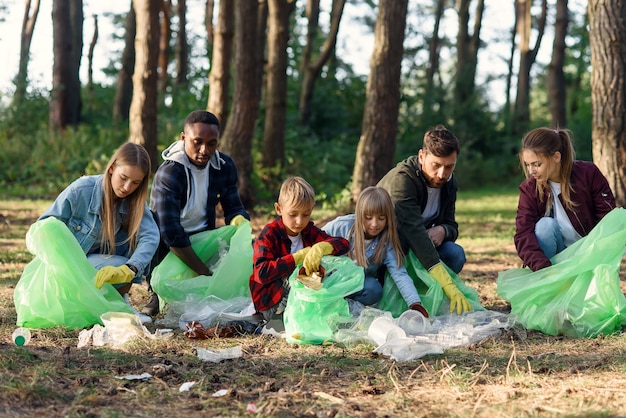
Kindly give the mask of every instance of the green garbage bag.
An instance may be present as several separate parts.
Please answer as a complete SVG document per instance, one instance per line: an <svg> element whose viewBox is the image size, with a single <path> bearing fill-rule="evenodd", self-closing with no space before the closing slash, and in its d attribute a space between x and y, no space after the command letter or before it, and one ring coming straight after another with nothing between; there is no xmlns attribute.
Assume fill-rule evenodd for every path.
<svg viewBox="0 0 626 418"><path fill-rule="evenodd" d="M364 269L356 264L348 257L324 256L321 262L326 271L326 275L322 282L322 288L318 290L308 288L295 278L298 274L298 266L289 278L290 288L287 304L283 317L287 342L301 344L319 344L332 341L332 336L338 329L338 324L351 319L348 302L344 298L362 289L364 284Z"/></svg>
<svg viewBox="0 0 626 418"><path fill-rule="evenodd" d="M450 305L449 300L445 294L440 284L428 273L412 250L409 250L405 260L405 266L408 273L412 279L420 297L423 305L427 310L431 316L445 315L450 314L449 309ZM383 288L383 294L379 305L379 309L391 312L394 317L399 316L409 308L406 303L389 273L386 272ZM450 269L444 265L451 277L453 282L468 300L474 311L484 310L484 307L480 304L477 290L467 285Z"/></svg>
<svg viewBox="0 0 626 418"><path fill-rule="evenodd" d="M252 258L253 254L251 226L249 222L244 222L239 226L227 225L216 229L195 234L190 237L192 247L201 260L213 270L213 276L199 276L172 252L168 253L161 263L153 270L151 281L152 288L157 293L164 304L192 299L201 300L208 296L212 295L224 300L242 296L250 297L249 280L253 266Z"/></svg>
<svg viewBox="0 0 626 418"><path fill-rule="evenodd" d="M511 314L528 329L535 329L549 335L563 335L578 338L594 337L600 334L608 334L622 330L621 326L626 323L626 300L620 288L619 268L626 249L626 209L616 208L607 214L590 233L551 259L552 266L533 272L529 269L512 269L499 273L497 281L497 293L511 303Z"/></svg>
<svg viewBox="0 0 626 418"><path fill-rule="evenodd" d="M17 325L29 328L47 328L59 326L69 329L80 329L96 324L103 325L100 316L108 311L134 313L113 286L107 283L101 289L97 289L94 283L96 269L90 264L77 241L64 223L55 218L51 217L34 223L29 229L26 236L27 249L36 256L25 268L14 290L14 303L17 314Z"/></svg>

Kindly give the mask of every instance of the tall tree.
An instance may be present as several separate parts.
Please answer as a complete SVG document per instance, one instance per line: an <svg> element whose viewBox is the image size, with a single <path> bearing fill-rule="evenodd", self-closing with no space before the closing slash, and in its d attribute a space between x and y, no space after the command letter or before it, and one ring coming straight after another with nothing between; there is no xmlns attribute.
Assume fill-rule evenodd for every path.
<svg viewBox="0 0 626 418"><path fill-rule="evenodd" d="M432 35L428 43L429 45L429 57L428 66L426 70L426 78L425 82L423 120L430 121L434 114L433 107L435 95L435 77L439 72L440 48L441 41L439 33L439 30L445 7L446 0L435 0L434 23Z"/></svg>
<svg viewBox="0 0 626 418"><path fill-rule="evenodd" d="M34 30L38 15L40 3L40 0L35 0L31 7L31 0L26 0L24 14L22 22L20 42L20 53L18 71L15 82L16 90L13 99L13 103L21 103L26 94L28 74L28 65L30 57L30 49Z"/></svg>
<svg viewBox="0 0 626 418"><path fill-rule="evenodd" d="M178 0L177 5L178 23L178 29L176 47L176 62L177 66L176 71L176 85L182 86L187 84L187 80L189 63L188 64L189 57L186 27L186 13L187 9L186 4L186 0Z"/></svg>
<svg viewBox="0 0 626 418"><path fill-rule="evenodd" d="M557 0L556 7L556 12L555 29L551 61L548 67L548 90L549 104L553 127L564 128L567 126L566 109L566 85L564 71L566 43L567 29L569 21L568 0Z"/></svg>
<svg viewBox="0 0 626 418"><path fill-rule="evenodd" d="M366 100L362 125L362 131L357 150L351 192L352 200L355 202L362 189L375 184L392 167L395 153L399 111L401 66L408 0L379 0L377 18L375 26L374 46L370 63L370 70L366 90Z"/></svg>
<svg viewBox="0 0 626 418"><path fill-rule="evenodd" d="M207 36L207 50L211 53L214 41L213 37L214 35L213 20L214 8L215 0L206 0L205 13L205 25Z"/></svg>
<svg viewBox="0 0 626 418"><path fill-rule="evenodd" d="M319 25L320 0L307 0L306 13L308 22L305 48L302 55L301 69L302 79L302 86L299 103L299 125L307 125L311 115L311 106L315 83L319 77L322 69L332 55L336 46L337 36L345 4L345 0L333 0L330 16L330 26L329 33L316 59L312 60L312 56Z"/></svg>
<svg viewBox="0 0 626 418"><path fill-rule="evenodd" d="M134 43L136 31L136 17L133 5L131 0L130 10L127 15L125 25L124 47L121 60L121 67L117 75L117 79L113 110L113 117L114 123L124 120L128 120L133 89L132 82L132 76L134 71L135 61L135 45Z"/></svg>
<svg viewBox="0 0 626 418"><path fill-rule="evenodd" d="M591 79L592 95L592 148L594 161L606 177L615 195L618 206L626 206L626 119L624 115L626 111L626 4L624 0L605 1L601 0L588 0L589 31L591 52L592 75Z"/></svg>
<svg viewBox="0 0 626 418"><path fill-rule="evenodd" d="M456 71L455 94L455 125L457 125L467 117L466 112L474 107L471 106L475 95L475 81L478 59L478 52L480 45L480 33L484 8L484 0L477 0L474 18L473 32L469 34L470 8L471 0L457 0L458 19L459 25L457 40L457 52Z"/></svg>
<svg viewBox="0 0 626 418"><path fill-rule="evenodd" d="M158 91L164 93L167 89L169 82L169 77L168 68L170 60L170 53L171 25L172 4L170 0L163 0L161 6L160 30L159 43L158 70Z"/></svg>
<svg viewBox="0 0 626 418"><path fill-rule="evenodd" d="M209 93L208 97L207 110L215 114L219 119L222 126L226 126L229 101L230 68L232 56L234 33L234 10L235 0L220 0L219 5L218 18L214 33L213 42L213 51L209 76Z"/></svg>
<svg viewBox="0 0 626 418"><path fill-rule="evenodd" d="M284 143L287 102L287 49L289 37L289 21L295 5L295 0L268 0L268 33L267 38L268 56L265 104L266 110L263 143L262 167L269 168L284 164Z"/></svg>
<svg viewBox="0 0 626 418"><path fill-rule="evenodd" d="M93 81L93 59L95 48L97 42L99 33L98 26L98 15L93 15L94 23L94 30L88 51L88 79L87 88L89 96L89 107L93 99L93 88L94 90Z"/></svg>
<svg viewBox="0 0 626 418"><path fill-rule="evenodd" d="M518 49L520 54L519 67L517 82L517 94L515 104L513 123L513 133L517 136L527 129L530 121L530 75L532 66L535 62L545 30L547 11L547 0L541 0L541 13L538 20L537 31L537 35L534 47L530 48L531 20L531 7L534 0L515 0L518 43Z"/></svg>
<svg viewBox="0 0 626 418"><path fill-rule="evenodd" d="M157 138L157 85L158 79L157 70L159 50L159 12L161 8L161 0L133 0L133 4L136 15L136 27L135 46L136 56L133 77L133 94L130 108L129 127L129 141L143 145L151 156L153 171L158 167Z"/></svg>
<svg viewBox="0 0 626 418"><path fill-rule="evenodd" d="M222 134L222 144L221 148L233 158L238 168L240 196L246 208L252 209L254 202L250 181L252 170L252 141L259 105L257 70L258 64L255 53L257 46L257 18L259 14L259 2L246 0L235 0L235 59L234 88L233 99L229 118Z"/></svg>
<svg viewBox="0 0 626 418"><path fill-rule="evenodd" d="M63 130L69 125L75 126L79 123L81 107L79 70L82 51L82 19L83 13L81 0L54 0L52 12L53 24L53 50L54 54L53 73L53 84L50 103L49 122L51 129L58 130Z"/></svg>

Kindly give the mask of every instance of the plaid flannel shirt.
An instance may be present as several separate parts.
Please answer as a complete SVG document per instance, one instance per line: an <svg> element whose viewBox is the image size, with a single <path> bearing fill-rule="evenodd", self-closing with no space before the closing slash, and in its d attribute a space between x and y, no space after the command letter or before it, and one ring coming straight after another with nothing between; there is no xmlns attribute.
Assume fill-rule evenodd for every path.
<svg viewBox="0 0 626 418"><path fill-rule="evenodd" d="M253 266L253 272L250 278L250 288L253 301L257 311L265 311L279 303L284 293L283 280L289 276L296 267L291 250L291 241L286 232L282 219L281 217L265 226L254 243ZM333 255L345 255L349 249L349 242L341 237L332 237L310 222L301 232L302 236L303 246L307 247L323 241L329 242L333 247Z"/></svg>

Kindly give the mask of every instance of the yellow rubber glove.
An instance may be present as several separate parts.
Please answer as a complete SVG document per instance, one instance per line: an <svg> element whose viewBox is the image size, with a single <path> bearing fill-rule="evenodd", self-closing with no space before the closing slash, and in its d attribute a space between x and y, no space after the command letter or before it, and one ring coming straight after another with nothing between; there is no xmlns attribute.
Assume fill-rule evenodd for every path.
<svg viewBox="0 0 626 418"><path fill-rule="evenodd" d="M131 281L135 276L134 272L126 265L123 265L118 267L110 266L106 266L100 269L96 274L95 279L95 283L96 287L100 289L105 283L116 284L123 283L127 283Z"/></svg>
<svg viewBox="0 0 626 418"><path fill-rule="evenodd" d="M312 247L306 247L294 253L293 254L294 261L296 265L296 266L302 263L305 257L311 248Z"/></svg>
<svg viewBox="0 0 626 418"><path fill-rule="evenodd" d="M306 273L309 277L313 273L318 271L320 262L323 256L332 254L334 249L332 245L333 244L323 241L315 244L311 248L306 255L303 261L303 266L305 267Z"/></svg>
<svg viewBox="0 0 626 418"><path fill-rule="evenodd" d="M243 215L237 215L231 220L230 225L237 226L238 226L245 222L249 222L248 221Z"/></svg>
<svg viewBox="0 0 626 418"><path fill-rule="evenodd" d="M434 266L429 270L429 274L436 279L438 283L442 286L443 291L450 300L450 312L452 312L456 309L457 314L459 314L473 310L469 302L452 281L453 280L441 262Z"/></svg>

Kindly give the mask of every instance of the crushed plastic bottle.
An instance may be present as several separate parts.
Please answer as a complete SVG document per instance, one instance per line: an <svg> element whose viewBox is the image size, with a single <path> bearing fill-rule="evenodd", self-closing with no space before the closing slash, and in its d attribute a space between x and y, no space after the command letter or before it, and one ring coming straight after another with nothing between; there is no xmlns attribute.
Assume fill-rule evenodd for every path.
<svg viewBox="0 0 626 418"><path fill-rule="evenodd" d="M16 329L15 329L12 335L12 339L14 343L18 346L23 346L28 344L31 338L31 334L29 328L20 327Z"/></svg>

